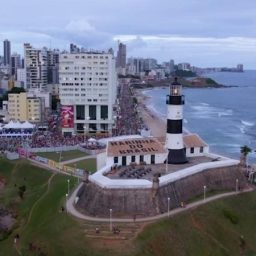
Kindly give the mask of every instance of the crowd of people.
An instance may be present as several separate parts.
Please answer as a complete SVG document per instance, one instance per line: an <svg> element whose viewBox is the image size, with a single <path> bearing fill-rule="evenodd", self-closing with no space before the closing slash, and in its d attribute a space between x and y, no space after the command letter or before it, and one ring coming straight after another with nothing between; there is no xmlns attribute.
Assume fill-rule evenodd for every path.
<svg viewBox="0 0 256 256"><path fill-rule="evenodd" d="M139 117L137 110L137 103L136 99L133 94L132 90L133 89L127 85L129 84L122 83L120 88L119 95L119 106L117 110L118 112L117 116L116 135L123 135L138 134L141 129L143 128L143 124L141 119Z"/></svg>
<svg viewBox="0 0 256 256"><path fill-rule="evenodd" d="M3 152L6 150L10 151L11 152L16 152L18 148L22 147L24 146L25 138L23 137L1 137L0 142L0 151Z"/></svg>
<svg viewBox="0 0 256 256"><path fill-rule="evenodd" d="M0 151L8 150L14 152L21 147L28 148L56 147L81 145L86 148L93 149L101 148L102 146L96 141L101 138L107 137L110 135L106 134L107 135L102 134L88 135L84 136L84 134L79 135L67 136L63 136L59 128L60 126L60 118L57 113L51 115L48 119L47 131L38 131L33 130L33 134L30 138L24 137L1 138L0 145ZM119 105L117 111L116 128L113 134L114 136L123 135L138 134L144 127L142 120L139 117L137 110L137 104L136 99L133 94L132 89L128 84L122 83L119 90L118 97L119 101ZM94 143L89 143L89 139L92 137L96 139Z"/></svg>
<svg viewBox="0 0 256 256"><path fill-rule="evenodd" d="M30 137L2 137L0 141L0 151L4 152L6 150L13 152L17 152L20 147L26 148L34 148L53 147L72 146L79 145L84 148L89 149L99 149L105 147L96 140L107 136L101 135L94 135L93 137L96 141L90 141L91 136L78 135L70 136L63 136L60 132L41 131L37 131Z"/></svg>

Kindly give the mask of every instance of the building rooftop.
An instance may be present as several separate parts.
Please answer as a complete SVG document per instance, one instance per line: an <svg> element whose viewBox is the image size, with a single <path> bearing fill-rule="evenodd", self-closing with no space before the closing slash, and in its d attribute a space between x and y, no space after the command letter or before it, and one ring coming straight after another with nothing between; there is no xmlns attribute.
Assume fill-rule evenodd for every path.
<svg viewBox="0 0 256 256"><path fill-rule="evenodd" d="M156 139L154 138L139 138L137 139L125 139L121 141L109 141L107 147L107 156L118 156L137 155L158 154L159 154L167 152L163 145Z"/></svg>
<svg viewBox="0 0 256 256"><path fill-rule="evenodd" d="M198 147L202 147L209 146L196 134L187 134L189 135L185 135L183 136L184 146L187 148Z"/></svg>

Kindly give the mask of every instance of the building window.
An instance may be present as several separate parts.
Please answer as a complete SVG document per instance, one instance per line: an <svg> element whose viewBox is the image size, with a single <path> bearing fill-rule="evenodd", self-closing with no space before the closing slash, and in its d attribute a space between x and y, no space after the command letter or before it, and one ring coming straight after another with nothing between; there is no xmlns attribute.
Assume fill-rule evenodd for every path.
<svg viewBox="0 0 256 256"><path fill-rule="evenodd" d="M118 164L118 157L114 157L114 164Z"/></svg>
<svg viewBox="0 0 256 256"><path fill-rule="evenodd" d="M135 162L135 156L133 156L135 155L131 156L131 162Z"/></svg>
<svg viewBox="0 0 256 256"><path fill-rule="evenodd" d="M203 153L204 149L203 147L200 147L200 153Z"/></svg>
<svg viewBox="0 0 256 256"><path fill-rule="evenodd" d="M102 105L101 108L101 119L108 119L108 106L106 105Z"/></svg>
<svg viewBox="0 0 256 256"><path fill-rule="evenodd" d="M140 155L139 160L140 158L140 162L144 162L144 155Z"/></svg>
<svg viewBox="0 0 256 256"><path fill-rule="evenodd" d="M96 123L90 123L89 126L89 132L96 132L97 131L97 127Z"/></svg>
<svg viewBox="0 0 256 256"><path fill-rule="evenodd" d="M126 156L122 156L122 166L126 166Z"/></svg>
<svg viewBox="0 0 256 256"><path fill-rule="evenodd" d="M79 120L84 120L85 118L85 107L82 105L77 105L76 108L76 119Z"/></svg>
<svg viewBox="0 0 256 256"><path fill-rule="evenodd" d="M155 155L151 155L151 164L155 164Z"/></svg>
<svg viewBox="0 0 256 256"><path fill-rule="evenodd" d="M190 153L193 154L194 152L194 147L191 147L190 149Z"/></svg>
<svg viewBox="0 0 256 256"><path fill-rule="evenodd" d="M96 120L96 105L89 105L89 114L90 120Z"/></svg>

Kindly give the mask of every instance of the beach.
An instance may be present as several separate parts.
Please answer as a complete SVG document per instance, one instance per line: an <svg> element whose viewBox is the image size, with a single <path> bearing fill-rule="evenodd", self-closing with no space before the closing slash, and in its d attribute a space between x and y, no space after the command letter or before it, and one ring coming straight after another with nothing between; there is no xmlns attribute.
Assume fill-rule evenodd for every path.
<svg viewBox="0 0 256 256"><path fill-rule="evenodd" d="M140 116L147 127L149 129L152 136L158 138L161 142L165 142L166 134L166 122L162 119L153 111L149 108L148 107L148 101L149 97L143 94L143 90L141 89L140 89L133 90L138 102L138 104L137 108Z"/></svg>

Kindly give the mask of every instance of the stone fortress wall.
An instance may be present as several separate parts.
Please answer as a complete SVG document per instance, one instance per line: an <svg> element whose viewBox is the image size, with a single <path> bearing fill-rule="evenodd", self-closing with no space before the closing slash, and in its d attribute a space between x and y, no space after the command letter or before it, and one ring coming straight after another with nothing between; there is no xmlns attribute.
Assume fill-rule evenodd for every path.
<svg viewBox="0 0 256 256"><path fill-rule="evenodd" d="M115 189L107 188L103 188L92 182L85 183L78 193L77 195L79 199L76 205L77 209L84 214L96 217L109 217L109 209L112 209L113 217L126 217L133 218L136 214L136 218L143 217L152 216L166 212L168 208L168 196L170 199L170 209L180 207L181 202L187 202L199 196L203 196L204 186L206 186L206 196L210 194L213 191L236 191L236 181L238 178L238 189L245 189L248 185L246 179L240 170L238 165L233 165L233 166L214 168L197 173L169 183L163 186L158 186L157 182L153 184L152 188L141 188L136 189L122 188Z"/></svg>

